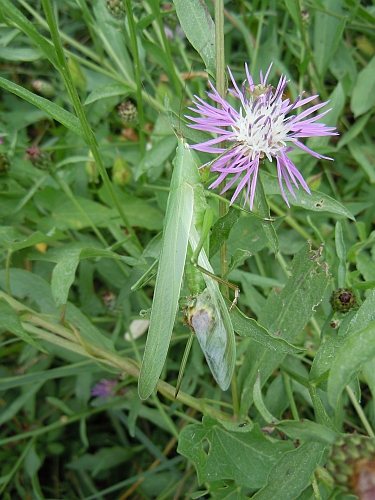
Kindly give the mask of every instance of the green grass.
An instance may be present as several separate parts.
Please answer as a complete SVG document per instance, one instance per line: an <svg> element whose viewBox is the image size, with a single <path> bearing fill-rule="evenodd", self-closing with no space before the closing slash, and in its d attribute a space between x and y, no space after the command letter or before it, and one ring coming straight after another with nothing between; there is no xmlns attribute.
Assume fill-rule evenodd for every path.
<svg viewBox="0 0 375 500"><path fill-rule="evenodd" d="M0 239L2 264L0 271L0 421L1 497L7 500L24 499L167 499L198 498L274 500L345 500L366 498L353 475L356 460L374 458L375 396L375 251L374 222L375 188L374 138L375 120L375 4L369 1L339 0L226 2L215 14L212 1L176 0L169 10L156 0L124 1L125 18L115 19L108 12L104 1L0 0L0 138ZM335 161L319 160L298 150L290 155L312 190L312 197L299 190L289 209L280 195L274 163L264 163L253 214L232 208L219 224L219 190L207 192L207 199L215 214L211 240L217 250L225 240L231 280L241 289L237 310L231 313L237 348L235 373L230 390L220 391L195 339L177 399L173 393L189 332L179 311L158 390L143 403L138 397L137 381L145 343L147 325L135 321L149 319L156 276L134 292L131 288L158 258L176 143L173 127L192 144L204 141L206 136L185 126L194 94L206 100L207 76L219 88L228 84L227 65L240 85L246 77L243 64L247 62L255 84L273 61L269 83L276 86L281 73L290 80L285 98L316 94L332 108L322 121L337 128L340 136L308 139L307 146ZM355 304L347 313L334 312L329 301L333 290L350 288ZM138 108L138 120L125 123L116 110L126 100ZM102 379L113 380L111 392L103 398L90 393ZM210 261L218 275L222 269L219 250ZM180 295L180 312L190 295L185 282ZM202 165L214 159L211 154L199 153ZM173 38L166 37L165 26L172 30ZM205 187L216 178L211 172Z"/></svg>

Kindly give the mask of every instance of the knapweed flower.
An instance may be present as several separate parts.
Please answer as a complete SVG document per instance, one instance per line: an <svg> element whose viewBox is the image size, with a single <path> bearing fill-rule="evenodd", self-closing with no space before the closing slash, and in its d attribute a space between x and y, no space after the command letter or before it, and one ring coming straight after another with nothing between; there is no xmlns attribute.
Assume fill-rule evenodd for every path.
<svg viewBox="0 0 375 500"><path fill-rule="evenodd" d="M100 382L95 385L91 392L91 396L100 396L101 400L109 396L113 396L115 394L115 390L114 390L118 385L119 383L117 379L102 379Z"/></svg>
<svg viewBox="0 0 375 500"><path fill-rule="evenodd" d="M316 122L331 110L325 111L315 116L310 116L328 103L326 102L316 104L297 115L289 115L292 111L313 101L318 95L302 98L302 93L293 104L289 98L284 98L284 91L288 82L285 76L281 76L276 89L266 83L272 66L272 63L265 76L260 71L260 84L255 84L245 63L246 79L239 89L230 70L228 69L234 89L229 89L230 93L240 101L239 112L219 95L214 87L210 82L211 92L206 93L213 101L221 105L221 109L214 107L195 95L194 108L188 108L203 117L186 116L195 123L188 125L192 128L217 134L217 137L202 143L189 147L204 152L221 155L212 163L211 172L219 172L219 177L208 187L214 189L229 175L233 175L221 193L226 191L239 181L231 200L231 205L246 185L245 204L248 198L251 210L253 206L259 167L266 158L271 162L276 159L277 172L281 194L289 207L289 203L284 190L283 180L292 196L296 199L292 184L298 189L300 184L307 193L311 193L302 175L287 155L297 147L317 158L332 160L309 149L299 140L302 138L337 135L336 128ZM224 141L234 144L227 149L214 146Z"/></svg>

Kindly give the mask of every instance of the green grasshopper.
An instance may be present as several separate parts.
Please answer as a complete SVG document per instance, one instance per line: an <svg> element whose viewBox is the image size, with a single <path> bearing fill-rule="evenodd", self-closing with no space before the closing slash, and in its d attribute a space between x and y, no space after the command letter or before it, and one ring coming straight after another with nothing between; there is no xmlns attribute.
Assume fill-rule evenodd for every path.
<svg viewBox="0 0 375 500"><path fill-rule="evenodd" d="M147 399L156 387L166 359L178 307L184 272L193 297L190 301L195 300L189 315L189 323L194 329L213 375L222 390L228 390L233 375L236 355L234 332L229 313L219 288L218 282L225 283L235 291L234 306L239 291L236 286L226 282L215 276L207 256L207 235L212 222L212 212L207 205L203 187L200 181L198 156L187 144L183 138L178 138L178 143L167 206L149 328L139 379L138 388L140 399ZM209 309L208 318L199 313L208 305Z"/></svg>

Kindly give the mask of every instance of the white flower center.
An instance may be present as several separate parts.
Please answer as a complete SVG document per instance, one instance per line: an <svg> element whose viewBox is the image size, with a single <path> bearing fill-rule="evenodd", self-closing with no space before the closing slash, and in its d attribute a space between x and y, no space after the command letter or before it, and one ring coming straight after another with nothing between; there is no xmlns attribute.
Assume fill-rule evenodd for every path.
<svg viewBox="0 0 375 500"><path fill-rule="evenodd" d="M234 141L241 143L243 153L249 156L251 162L257 155L262 160L265 156L272 162L272 157L276 156L278 152L286 146L288 128L284 121L286 116L281 112L282 100L277 98L275 102L270 103L272 93L268 93L257 98L252 102L242 103L236 125L231 127L234 133Z"/></svg>

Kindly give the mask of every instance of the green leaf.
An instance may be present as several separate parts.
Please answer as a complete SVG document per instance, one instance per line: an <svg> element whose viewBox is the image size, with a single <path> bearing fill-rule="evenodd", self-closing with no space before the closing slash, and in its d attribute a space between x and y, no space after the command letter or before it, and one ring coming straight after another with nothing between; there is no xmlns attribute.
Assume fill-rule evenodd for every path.
<svg viewBox="0 0 375 500"><path fill-rule="evenodd" d="M371 183L375 183L375 165L372 145L370 146L362 144L358 141L353 141L348 144L348 148L353 158L357 161L359 165L363 170Z"/></svg>
<svg viewBox="0 0 375 500"><path fill-rule="evenodd" d="M311 195L301 188L296 194L297 198L296 200L290 195L288 199L291 205L301 207L307 210L310 210L321 213L326 212L350 218L351 220L355 220L354 216L341 204L324 193L321 193L313 190ZM271 195L280 194L280 189L278 179L263 171L261 173L262 180L266 194Z"/></svg>
<svg viewBox="0 0 375 500"><path fill-rule="evenodd" d="M36 61L42 57L42 53L38 49L30 48L20 48L6 47L2 47L0 54L0 59L14 61Z"/></svg>
<svg viewBox="0 0 375 500"><path fill-rule="evenodd" d="M227 213L216 221L217 222L213 225L212 232L210 239L210 258L212 258L219 250L224 242L226 242L229 236L231 230L238 220L240 215L240 211L232 207L230 207Z"/></svg>
<svg viewBox="0 0 375 500"><path fill-rule="evenodd" d="M293 451L285 453L276 465L272 469L269 474L267 485L252 497L255 500L294 500L308 486L312 474L321 461L325 447L322 443L306 442Z"/></svg>
<svg viewBox="0 0 375 500"><path fill-rule="evenodd" d="M131 94L135 91L129 86L124 84L118 83L112 83L114 84L109 84L98 88L91 92L84 103L84 105L87 105L102 99L119 95L123 95L125 98L127 94Z"/></svg>
<svg viewBox="0 0 375 500"><path fill-rule="evenodd" d="M345 387L359 371L364 363L371 361L375 356L375 344L374 340L375 334L375 319L361 330L353 332L347 339L345 343L341 346L332 362L328 384L328 398L333 408L336 408L341 393Z"/></svg>
<svg viewBox="0 0 375 500"><path fill-rule="evenodd" d="M60 313L52 296L51 287L42 277L22 269L10 269L10 283L13 296L22 299L29 296L38 305L42 313L59 317ZM67 321L75 326L78 330L83 339L90 340L107 350L113 352L113 344L111 340L103 335L76 306L68 302L67 305L65 317ZM4 290L5 286L5 272L0 269L0 285Z"/></svg>
<svg viewBox="0 0 375 500"><path fill-rule="evenodd" d="M289 451L294 445L290 442L277 442L271 443L263 434L258 424L249 429L249 427L237 427L236 431L227 429L212 417L204 416L202 424L189 425L183 428L181 432L177 451L194 462L197 471L199 484L222 480L234 480L237 486L242 486L250 488L260 488L266 483L269 472L279 459L285 456L285 452Z"/></svg>
<svg viewBox="0 0 375 500"><path fill-rule="evenodd" d="M372 115L372 111L369 112L354 122L350 127L346 133L341 137L337 145L337 150L348 144L360 134L363 130Z"/></svg>
<svg viewBox="0 0 375 500"><path fill-rule="evenodd" d="M44 383L43 379L42 381L34 382L34 383L23 386L22 390L22 394L14 399L2 412L0 416L0 426L12 419L24 406L29 400L35 396Z"/></svg>
<svg viewBox="0 0 375 500"><path fill-rule="evenodd" d="M81 251L78 249L68 253L61 261L57 263L52 273L51 286L51 290L57 307L64 305L68 299L69 290L74 280L77 267L79 263Z"/></svg>
<svg viewBox="0 0 375 500"><path fill-rule="evenodd" d="M339 220L336 224L335 233L335 238L336 252L339 259L338 272L338 287L341 288L345 287L346 283L346 264L345 260L346 256L346 251L342 228Z"/></svg>
<svg viewBox="0 0 375 500"><path fill-rule="evenodd" d="M304 419L299 421L286 420L286 421L277 422L275 426L293 440L306 441L312 441L327 444L332 444L339 438L339 434L332 429L318 423Z"/></svg>
<svg viewBox="0 0 375 500"><path fill-rule="evenodd" d="M281 292L271 292L258 318L258 323L265 328L272 334L281 338L288 342L292 342L303 329L324 297L329 278L325 265L319 263L319 252L314 253L306 243L292 260L292 276ZM269 377L284 359L286 353L271 351L258 343L251 341L238 375L238 381L242 399L241 416L247 413L248 409L252 403L252 390L259 370L260 371L263 385Z"/></svg>
<svg viewBox="0 0 375 500"><path fill-rule="evenodd" d="M0 301L0 324L11 332L19 337L24 341L35 347L39 350L45 353L47 352L43 348L39 346L37 342L25 331L17 314L8 302L3 298Z"/></svg>
<svg viewBox="0 0 375 500"><path fill-rule="evenodd" d="M84 133L77 117L67 111L54 103L46 99L32 93L20 86L0 77L0 86L34 105L45 112L78 136L85 139Z"/></svg>
<svg viewBox="0 0 375 500"><path fill-rule="evenodd" d="M211 74L215 75L216 71L215 48L215 27L209 12L205 4L202 0L190 0L187 2L184 0L173 0L181 26L188 40L200 55L205 64L207 69Z"/></svg>
<svg viewBox="0 0 375 500"><path fill-rule="evenodd" d="M2 13L7 15L35 44L43 53L56 68L58 67L57 56L54 48L48 40L42 36L40 34L30 20L27 19L22 13L11 1L7 0L2 0L1 5Z"/></svg>
<svg viewBox="0 0 375 500"><path fill-rule="evenodd" d="M254 403L256 408L260 414L267 424L272 425L278 422L278 419L271 414L267 408L263 400L261 389L260 378L260 372L258 372L258 376L256 381L254 385L253 392Z"/></svg>
<svg viewBox="0 0 375 500"><path fill-rule="evenodd" d="M271 350L277 352L293 353L294 354L303 351L304 349L294 346L281 337L272 334L263 327L259 325L255 319L246 317L238 308L234 308L230 315L235 332L240 336L244 338L250 338L256 342L261 344Z"/></svg>
<svg viewBox="0 0 375 500"><path fill-rule="evenodd" d="M224 278L228 277L233 270L237 267L243 264L245 260L252 256L251 252L247 250L239 249L237 249L233 255L232 254L230 262L228 266L228 270Z"/></svg>
<svg viewBox="0 0 375 500"><path fill-rule="evenodd" d="M138 180L141 175L149 171L149 169L157 167L163 164L176 149L177 140L175 136L169 136L164 138L154 145L151 149L147 151L145 155L141 161L138 165L135 172L135 179Z"/></svg>
<svg viewBox="0 0 375 500"><path fill-rule="evenodd" d="M275 255L279 252L279 243L277 235L274 227L271 221L266 219L270 219L270 209L266 197L261 177L260 179L259 177L257 189L256 203L259 215L261 215L264 219L261 220L262 226L265 233L273 251L274 251Z"/></svg>
<svg viewBox="0 0 375 500"><path fill-rule="evenodd" d="M346 341L348 337L365 328L369 325L370 322L375 321L375 291L373 289L346 327L341 327L337 336L333 336L321 345L316 354L310 373L310 381L313 382L317 381L321 376L331 368L332 362L336 357L339 349Z"/></svg>
<svg viewBox="0 0 375 500"><path fill-rule="evenodd" d="M0 245L12 250L13 252L16 251L34 246L40 243L49 243L56 240L52 235L48 236L40 231L37 231L25 239L23 233L14 234L14 238L7 238L3 232L3 235L0 234ZM16 241L20 239L22 241Z"/></svg>
<svg viewBox="0 0 375 500"><path fill-rule="evenodd" d="M314 56L317 69L321 77L323 77L330 62L337 48L338 42L341 38L341 35L345 25L346 19L344 18L339 19L324 10L315 12L314 33ZM341 17L342 15L341 0L325 0L325 9L334 13Z"/></svg>
<svg viewBox="0 0 375 500"><path fill-rule="evenodd" d="M375 105L375 82L373 76L375 72L375 55L368 64L359 74L351 98L351 108L356 118L370 110Z"/></svg>

